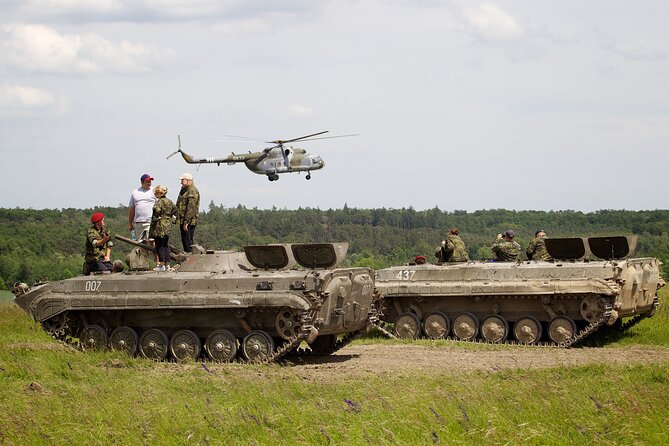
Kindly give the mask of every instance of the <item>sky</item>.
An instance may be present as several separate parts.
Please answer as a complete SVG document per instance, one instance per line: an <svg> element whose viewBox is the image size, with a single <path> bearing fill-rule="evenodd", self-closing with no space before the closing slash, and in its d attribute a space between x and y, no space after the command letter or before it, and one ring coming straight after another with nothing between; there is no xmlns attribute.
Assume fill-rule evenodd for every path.
<svg viewBox="0 0 669 446"><path fill-rule="evenodd" d="M669 2L657 0L522 1L355 0L291 1L211 0L0 0L0 152L6 192L0 195L0 208L52 209L126 205L143 172L169 188L167 196L176 201L181 173L192 172L205 209L211 204L266 209L329 208L401 208L455 210L499 209L534 210L667 209L668 188L666 174L669 158L669 27ZM220 157L269 147L265 141L288 139L327 130L333 135L359 135L293 144L322 157L327 165L307 181L304 174L290 173L273 183L239 165L188 165L179 157L165 158L176 149L179 134L185 151L198 157ZM233 141L225 135L240 135L251 139Z"/></svg>

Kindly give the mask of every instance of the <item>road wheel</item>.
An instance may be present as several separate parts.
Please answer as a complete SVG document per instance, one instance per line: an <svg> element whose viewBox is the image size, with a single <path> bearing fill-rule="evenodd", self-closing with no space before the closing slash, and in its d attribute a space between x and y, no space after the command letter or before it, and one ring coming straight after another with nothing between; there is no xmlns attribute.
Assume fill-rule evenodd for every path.
<svg viewBox="0 0 669 446"><path fill-rule="evenodd" d="M246 359L252 362L261 362L267 360L274 350L274 343L272 338L265 332L261 330L254 330L245 336L241 345L243 354Z"/></svg>
<svg viewBox="0 0 669 446"><path fill-rule="evenodd" d="M101 351L106 349L108 340L107 334L105 329L98 325L87 325L81 333L80 339L81 345L84 350L94 350Z"/></svg>
<svg viewBox="0 0 669 446"><path fill-rule="evenodd" d="M477 317L473 314L468 312L459 314L454 320L452 326L453 333L458 340L469 341L474 340L477 336L479 332L479 323Z"/></svg>
<svg viewBox="0 0 669 446"><path fill-rule="evenodd" d="M443 339L447 337L450 331L450 322L446 314L439 312L433 312L426 316L423 322L423 330L428 337L432 339Z"/></svg>
<svg viewBox="0 0 669 446"><path fill-rule="evenodd" d="M130 356L134 356L137 351L139 338L135 330L130 327L124 326L120 326L113 330L110 336L110 346L113 351L122 351Z"/></svg>
<svg viewBox="0 0 669 446"><path fill-rule="evenodd" d="M228 362L234 359L238 350L237 341L234 335L227 330L219 329L213 331L207 338L205 342L205 349L211 359L220 362Z"/></svg>
<svg viewBox="0 0 669 446"><path fill-rule="evenodd" d="M525 316L515 322L513 331L515 339L519 342L525 344L536 344L541 339L542 333L542 327L540 322L535 318L531 316Z"/></svg>
<svg viewBox="0 0 669 446"><path fill-rule="evenodd" d="M565 343L574 337L576 333L576 326L574 322L571 318L564 316L559 316L550 321L548 328L548 333L550 340L556 343Z"/></svg>
<svg viewBox="0 0 669 446"><path fill-rule="evenodd" d="M405 339L416 339L420 336L421 326L419 319L414 313L407 313L400 314L395 322L395 332L398 337Z"/></svg>
<svg viewBox="0 0 669 446"><path fill-rule="evenodd" d="M173 334L170 340L169 347L171 355L178 361L191 361L196 359L199 357L201 350L201 341L196 333L190 330L180 330Z"/></svg>
<svg viewBox="0 0 669 446"><path fill-rule="evenodd" d="M500 343L505 341L509 333L509 326L507 321L502 317L495 314L484 319L481 325L481 332L482 338L488 342L495 343Z"/></svg>
<svg viewBox="0 0 669 446"><path fill-rule="evenodd" d="M139 349L140 355L146 358L162 361L167 356L169 344L169 340L165 332L159 329L151 328L142 333L139 340Z"/></svg>

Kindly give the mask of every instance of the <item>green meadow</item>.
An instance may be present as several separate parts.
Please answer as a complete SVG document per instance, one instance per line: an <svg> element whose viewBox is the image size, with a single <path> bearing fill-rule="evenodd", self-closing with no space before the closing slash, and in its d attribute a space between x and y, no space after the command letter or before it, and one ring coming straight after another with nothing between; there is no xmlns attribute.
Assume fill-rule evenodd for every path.
<svg viewBox="0 0 669 446"><path fill-rule="evenodd" d="M400 362L391 373L342 375L327 372L327 359L321 364L321 372L315 375L300 364L247 365L243 364L158 363L108 352L83 353L52 340L4 294L0 296L0 445L85 445L130 444L134 445L307 444L385 445L430 444L667 444L669 437L669 362L650 365L603 364L526 370L509 368L493 371L404 370ZM660 349L669 348L668 288L661 289L661 306L655 317L645 320L622 335L603 335L594 341L615 354L615 349L640 344ZM462 345L466 349L520 349L512 346ZM397 342L367 337L355 342L377 344ZM418 341L437 349L454 343Z"/></svg>

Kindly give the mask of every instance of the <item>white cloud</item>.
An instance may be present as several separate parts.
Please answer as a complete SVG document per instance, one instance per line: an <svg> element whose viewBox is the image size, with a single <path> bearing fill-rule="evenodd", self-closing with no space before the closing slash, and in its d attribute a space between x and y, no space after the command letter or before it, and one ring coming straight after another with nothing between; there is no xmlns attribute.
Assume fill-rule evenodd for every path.
<svg viewBox="0 0 669 446"><path fill-rule="evenodd" d="M67 109L69 105L69 100L65 97L61 96L36 88L21 85L11 84L0 85L0 114L4 116L28 116L47 113L63 114Z"/></svg>
<svg viewBox="0 0 669 446"><path fill-rule="evenodd" d="M46 21L67 21L79 24L89 21L113 21L148 22L204 20L233 20L268 14L303 15L322 8L320 3L307 0L293 0L289 2L230 0L20 0L16 0L2 11L8 14L16 13L26 16L39 17Z"/></svg>
<svg viewBox="0 0 669 446"><path fill-rule="evenodd" d="M203 17L214 14L218 15L225 11L229 5L236 3L236 1L222 0L145 0L141 2L143 8L152 11L160 12L162 14L173 17ZM128 2L129 6L133 2Z"/></svg>
<svg viewBox="0 0 669 446"><path fill-rule="evenodd" d="M148 71L170 59L173 54L169 51L157 49L146 45L127 42L114 43L96 34L62 34L50 27L34 24L14 24L3 27L1 34L0 55L6 64L26 71L65 74L92 74L105 72L128 73Z"/></svg>
<svg viewBox="0 0 669 446"><path fill-rule="evenodd" d="M486 40L511 40L517 38L522 35L524 31L520 24L510 15L494 4L486 2L481 4L475 8L464 8L463 11L468 22L474 33L478 36Z"/></svg>
<svg viewBox="0 0 669 446"><path fill-rule="evenodd" d="M27 11L35 11L44 14L54 13L55 14L65 14L75 12L98 13L103 13L116 12L120 10L122 6L120 1L116 0L25 0L21 8Z"/></svg>

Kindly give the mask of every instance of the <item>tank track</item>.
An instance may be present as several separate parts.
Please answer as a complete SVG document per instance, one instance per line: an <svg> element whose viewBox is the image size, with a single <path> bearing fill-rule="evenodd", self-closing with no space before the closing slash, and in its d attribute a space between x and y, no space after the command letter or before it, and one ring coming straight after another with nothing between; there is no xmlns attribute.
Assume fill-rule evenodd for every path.
<svg viewBox="0 0 669 446"><path fill-rule="evenodd" d="M330 345L311 349L300 348L294 351L294 354L302 356L328 356L333 354L337 351L346 346L359 337L367 333L367 328L348 333Z"/></svg>
<svg viewBox="0 0 669 446"><path fill-rule="evenodd" d="M301 320L300 331L281 345L270 355L262 361L255 361L256 364L263 364L276 363L287 354L296 349L302 342L306 340L311 333L313 327L312 323L314 311L303 310L301 313ZM42 323L43 329L54 339L62 344L75 349L82 349L81 345L78 339L68 335L69 330L67 314L62 315L62 320L56 325L52 324ZM251 362L240 358L236 358L232 363L248 363Z"/></svg>
<svg viewBox="0 0 669 446"><path fill-rule="evenodd" d="M469 344L506 345L511 345L535 348L568 348L576 345L596 331L610 319L613 308L609 299L607 299L605 309L601 314L598 319L590 323L567 341L558 343L550 341L545 341L532 344L523 343L515 340L507 340L503 342L495 343L481 339L467 340L461 340L452 336L445 337L443 340L460 343ZM390 338L397 339L388 329L385 322L379 321L379 324L373 324L375 328L379 329L386 337ZM634 324L638 323L637 320ZM642 319L647 316L643 316Z"/></svg>
<svg viewBox="0 0 669 446"><path fill-rule="evenodd" d="M263 364L274 363L278 361L287 354L293 351L304 341L308 338L313 328L311 315L306 313L312 313L307 311L302 311L302 321L299 333L289 339L264 360L259 362Z"/></svg>
<svg viewBox="0 0 669 446"><path fill-rule="evenodd" d="M316 346L308 349L300 348L294 351L294 354L305 356L328 356L333 354L349 344L354 340L368 333L368 327L363 328L353 332L349 332L340 339L329 345L321 346ZM368 316L368 324L378 328L379 321L377 315ZM392 333L385 331L386 336L397 339Z"/></svg>
<svg viewBox="0 0 669 446"><path fill-rule="evenodd" d="M659 297L655 296L653 303L653 308L650 313L642 314L638 314L633 317L625 322L619 325L618 331L622 332L627 330L631 328L636 325L643 320L654 315L657 310L659 306Z"/></svg>

